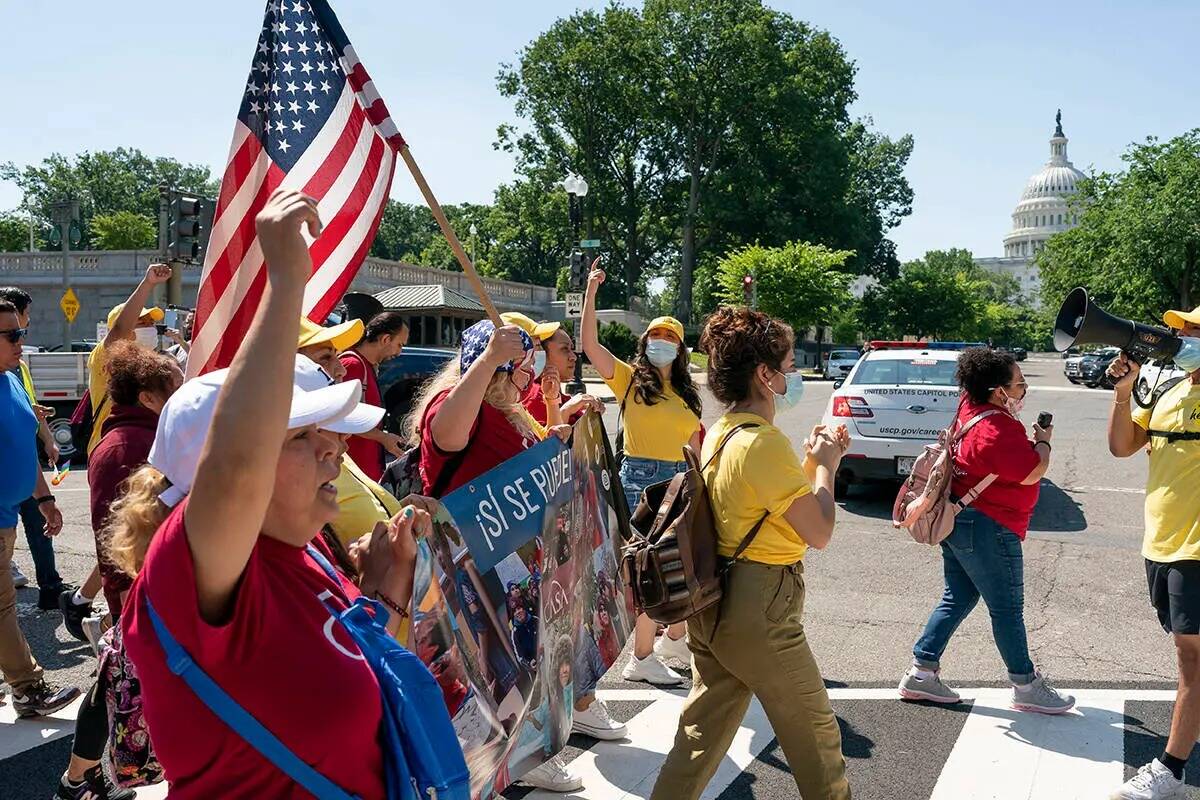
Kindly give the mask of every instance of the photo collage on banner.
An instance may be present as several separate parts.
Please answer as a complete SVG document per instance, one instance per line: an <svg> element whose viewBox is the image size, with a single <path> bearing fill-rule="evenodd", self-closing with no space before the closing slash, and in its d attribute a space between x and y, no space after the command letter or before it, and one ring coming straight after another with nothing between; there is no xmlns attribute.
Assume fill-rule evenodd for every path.
<svg viewBox="0 0 1200 800"><path fill-rule="evenodd" d="M413 630L410 645L439 681L472 776L472 796L486 800L563 748L570 734L574 702L593 693L598 680L615 662L631 632L634 615L620 572L621 523L615 503L623 503L602 423L595 414L586 414L576 423L570 447L553 436L446 496L434 522L433 534L420 541L414 596Z"/></svg>

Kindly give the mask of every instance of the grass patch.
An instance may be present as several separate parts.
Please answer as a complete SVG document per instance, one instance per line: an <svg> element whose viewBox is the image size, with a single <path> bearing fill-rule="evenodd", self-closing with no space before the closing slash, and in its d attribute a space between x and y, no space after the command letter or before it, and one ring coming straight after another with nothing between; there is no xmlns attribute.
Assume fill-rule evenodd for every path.
<svg viewBox="0 0 1200 800"><path fill-rule="evenodd" d="M690 354L690 363L693 365L702 369L707 369L708 363L708 357L706 354L693 351Z"/></svg>

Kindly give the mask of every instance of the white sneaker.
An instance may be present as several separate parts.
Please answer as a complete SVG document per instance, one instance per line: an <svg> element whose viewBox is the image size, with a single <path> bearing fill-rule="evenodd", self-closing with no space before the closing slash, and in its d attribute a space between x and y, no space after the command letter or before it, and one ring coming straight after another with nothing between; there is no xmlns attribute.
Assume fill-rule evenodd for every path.
<svg viewBox="0 0 1200 800"><path fill-rule="evenodd" d="M612 719L604 702L595 698L586 710L581 711L575 710L573 716L572 733L578 733L602 740L619 740L627 737L627 729L625 725Z"/></svg>
<svg viewBox="0 0 1200 800"><path fill-rule="evenodd" d="M15 588L23 588L29 585L29 578L23 574L18 566L15 562L10 562L12 581Z"/></svg>
<svg viewBox="0 0 1200 800"><path fill-rule="evenodd" d="M1176 779L1169 769L1155 758L1151 763L1141 767L1138 772L1117 791L1110 795L1110 800L1166 800L1170 798L1185 798L1183 781Z"/></svg>
<svg viewBox="0 0 1200 800"><path fill-rule="evenodd" d="M639 659L631 654L630 660L623 669L622 674L623 678L630 681L641 681L660 686L675 686L683 682L683 677L660 661L655 655L652 654L643 659Z"/></svg>
<svg viewBox="0 0 1200 800"><path fill-rule="evenodd" d="M681 662L686 665L691 665L691 655L686 634L678 639L673 639L666 632L657 639L654 646L654 652L661 659L671 658Z"/></svg>
<svg viewBox="0 0 1200 800"><path fill-rule="evenodd" d="M519 780L522 783L548 791L563 793L577 791L583 788L583 781L579 776L569 771L557 754L555 757L524 774Z"/></svg>

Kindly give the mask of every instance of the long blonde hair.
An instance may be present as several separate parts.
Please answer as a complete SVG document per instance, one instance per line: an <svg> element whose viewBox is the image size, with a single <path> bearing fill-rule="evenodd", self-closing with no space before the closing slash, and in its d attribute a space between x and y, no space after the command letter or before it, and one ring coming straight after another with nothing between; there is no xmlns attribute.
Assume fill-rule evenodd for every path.
<svg viewBox="0 0 1200 800"><path fill-rule="evenodd" d="M112 506L100 536L109 558L121 571L135 577L142 565L154 534L171 511L158 497L170 484L164 475L154 467L147 464L134 471L121 485L122 491Z"/></svg>
<svg viewBox="0 0 1200 800"><path fill-rule="evenodd" d="M458 358L451 358L439 371L422 386L413 404L411 412L404 419L401 428L401 434L410 446L420 445L421 437L420 426L428 407L435 397L456 385L461 380L461 371ZM498 371L492 377L484 396L484 401L501 411L517 431L527 438L537 438L521 403L520 392L510 379L511 373Z"/></svg>

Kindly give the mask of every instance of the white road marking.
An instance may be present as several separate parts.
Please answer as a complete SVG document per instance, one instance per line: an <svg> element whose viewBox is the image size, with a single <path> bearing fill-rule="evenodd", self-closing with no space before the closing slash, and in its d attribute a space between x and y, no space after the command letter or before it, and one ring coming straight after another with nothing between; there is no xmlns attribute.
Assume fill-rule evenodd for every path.
<svg viewBox="0 0 1200 800"><path fill-rule="evenodd" d="M1095 486L1080 486L1078 487L1063 487L1065 491L1069 493L1082 492L1109 492L1133 494L1145 494L1144 488L1115 487Z"/></svg>
<svg viewBox="0 0 1200 800"><path fill-rule="evenodd" d="M1084 393L1092 394L1100 398L1108 399L1110 395L1105 390L1074 386L1067 387L1055 386L1044 386L1030 385L1028 390L1036 392Z"/></svg>
<svg viewBox="0 0 1200 800"><path fill-rule="evenodd" d="M75 721L82 698L49 716L29 719L19 719L13 706L11 693L8 693L0 710L0 759L4 759L74 733Z"/></svg>

